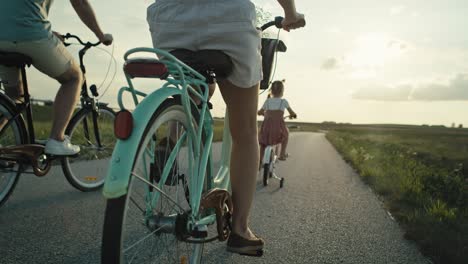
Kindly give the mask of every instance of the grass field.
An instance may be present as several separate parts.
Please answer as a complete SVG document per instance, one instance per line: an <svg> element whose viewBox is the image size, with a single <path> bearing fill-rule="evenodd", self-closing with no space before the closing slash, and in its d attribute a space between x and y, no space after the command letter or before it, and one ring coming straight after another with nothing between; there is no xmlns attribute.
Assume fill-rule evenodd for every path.
<svg viewBox="0 0 468 264"><path fill-rule="evenodd" d="M351 164L361 176L383 199L386 207L405 229L407 238L416 241L424 253L432 258L435 263L468 263L468 129L461 129L438 127L394 125L357 125L324 123L318 124L289 122L290 131L327 132L327 138L341 154L345 160ZM50 109L46 107L34 107L34 115L37 138L47 138L50 130ZM215 141L221 141L224 121L222 119L215 119Z"/></svg>
<svg viewBox="0 0 468 264"><path fill-rule="evenodd" d="M358 171L364 181L370 185L376 192L382 196L388 209L405 228L407 238L416 241L426 255L430 256L435 263L468 263L468 130L436 127L398 126L362 126L336 125L328 128L327 138L350 164Z"/></svg>

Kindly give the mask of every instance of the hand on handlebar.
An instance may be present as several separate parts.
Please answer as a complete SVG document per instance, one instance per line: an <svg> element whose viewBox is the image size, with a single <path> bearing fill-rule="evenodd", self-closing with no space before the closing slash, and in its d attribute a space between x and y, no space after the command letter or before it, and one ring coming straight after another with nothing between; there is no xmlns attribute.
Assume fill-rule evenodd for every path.
<svg viewBox="0 0 468 264"><path fill-rule="evenodd" d="M299 28L304 27L306 23L304 15L300 13L296 12L295 13L294 15L290 15L286 14L284 20L283 18L282 25L283 29L289 32L291 29L295 29Z"/></svg>
<svg viewBox="0 0 468 264"><path fill-rule="evenodd" d="M296 119L297 118L297 114L293 114L289 116L289 119Z"/></svg>
<svg viewBox="0 0 468 264"><path fill-rule="evenodd" d="M113 36L110 34L103 34L99 39L100 42L107 46L111 45L113 41Z"/></svg>

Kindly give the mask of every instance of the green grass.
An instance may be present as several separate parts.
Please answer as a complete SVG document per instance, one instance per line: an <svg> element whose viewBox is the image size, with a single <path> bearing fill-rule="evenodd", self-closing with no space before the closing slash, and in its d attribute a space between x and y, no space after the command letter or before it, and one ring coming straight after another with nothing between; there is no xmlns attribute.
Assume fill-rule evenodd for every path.
<svg viewBox="0 0 468 264"><path fill-rule="evenodd" d="M390 211L404 227L406 231L406 237L417 242L424 253L432 258L435 263L468 263L468 130L462 129L437 128L409 126L334 126L327 134L327 138L343 156L359 173L364 181L370 185L378 193L384 197L385 203Z"/></svg>

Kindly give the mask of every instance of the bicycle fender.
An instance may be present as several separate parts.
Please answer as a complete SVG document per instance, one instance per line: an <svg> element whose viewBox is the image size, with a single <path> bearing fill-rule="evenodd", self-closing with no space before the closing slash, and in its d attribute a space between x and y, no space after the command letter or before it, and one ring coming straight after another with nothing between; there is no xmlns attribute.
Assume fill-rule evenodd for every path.
<svg viewBox="0 0 468 264"><path fill-rule="evenodd" d="M158 108L168 97L182 94L181 90L173 88L161 88L147 96L136 108L132 113L133 119L133 127L132 132L129 138L125 140L117 140L109 166L108 174L106 176L103 191L103 195L108 199L117 198L126 194L128 190L129 179L131 174L131 171L138 148L139 142L142 137L146 127L153 114Z"/></svg>
<svg viewBox="0 0 468 264"><path fill-rule="evenodd" d="M262 164L269 164L270 162L272 146L267 146L264 151L264 155Z"/></svg>

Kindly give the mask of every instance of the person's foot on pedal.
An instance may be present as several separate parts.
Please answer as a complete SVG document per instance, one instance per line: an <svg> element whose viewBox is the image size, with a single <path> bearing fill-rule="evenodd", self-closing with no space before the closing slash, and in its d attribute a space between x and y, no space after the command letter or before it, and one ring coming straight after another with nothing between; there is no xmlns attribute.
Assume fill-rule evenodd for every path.
<svg viewBox="0 0 468 264"><path fill-rule="evenodd" d="M47 140L47 144L46 142L44 153L54 155L61 156L72 156L78 154L80 150L80 146L72 145L68 136L64 136L64 141L59 141L51 138Z"/></svg>
<svg viewBox="0 0 468 264"><path fill-rule="evenodd" d="M49 139L35 139L35 144L43 145L45 146L47 144L48 140Z"/></svg>
<svg viewBox="0 0 468 264"><path fill-rule="evenodd" d="M264 240L254 235L254 237L248 239L241 236L233 232L231 232L227 242L227 252L237 253L242 255L257 256L261 256L263 252Z"/></svg>

